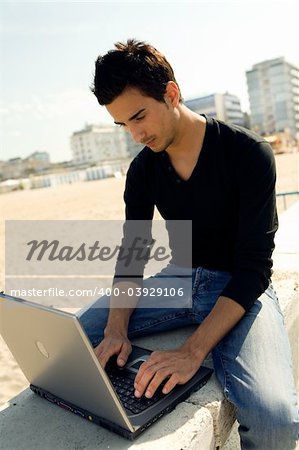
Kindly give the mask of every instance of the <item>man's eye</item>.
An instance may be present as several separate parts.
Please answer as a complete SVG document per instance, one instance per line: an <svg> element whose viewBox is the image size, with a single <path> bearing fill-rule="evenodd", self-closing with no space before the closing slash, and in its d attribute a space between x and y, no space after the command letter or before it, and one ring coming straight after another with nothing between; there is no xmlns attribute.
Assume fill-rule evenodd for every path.
<svg viewBox="0 0 299 450"><path fill-rule="evenodd" d="M141 116L141 117L136 118L136 122L137 121L143 120L145 116Z"/></svg>

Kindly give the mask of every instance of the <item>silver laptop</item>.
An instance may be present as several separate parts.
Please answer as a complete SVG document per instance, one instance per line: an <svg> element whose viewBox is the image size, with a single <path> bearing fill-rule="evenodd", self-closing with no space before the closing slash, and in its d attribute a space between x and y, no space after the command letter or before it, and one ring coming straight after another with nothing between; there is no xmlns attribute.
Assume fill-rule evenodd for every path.
<svg viewBox="0 0 299 450"><path fill-rule="evenodd" d="M148 427L186 398L194 391L203 386L212 374L213 370L202 366L188 383L177 386L168 395L162 395L161 388L152 399L134 397L134 379L141 363L148 358L152 351L135 346L125 367L120 369L112 359L103 370L89 340L76 315L51 308L0 293L0 332L20 367L30 384L32 391L51 402L88 420L111 430L131 440L135 438Z"/></svg>

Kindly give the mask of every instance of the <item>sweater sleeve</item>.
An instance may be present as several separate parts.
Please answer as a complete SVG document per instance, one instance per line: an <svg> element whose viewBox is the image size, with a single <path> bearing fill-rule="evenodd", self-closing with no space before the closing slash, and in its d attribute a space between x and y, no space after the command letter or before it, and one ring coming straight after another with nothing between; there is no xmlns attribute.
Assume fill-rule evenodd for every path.
<svg viewBox="0 0 299 450"><path fill-rule="evenodd" d="M142 157L137 156L133 161L130 166L127 174L126 183L124 194L124 199L126 207L125 212L126 220L152 220L154 212L154 205L152 200L146 187L146 166L147 160L143 161Z"/></svg>
<svg viewBox="0 0 299 450"><path fill-rule="evenodd" d="M145 166L141 162L139 157L136 157L130 165L127 175L124 195L126 220L123 226L123 237L116 265L113 283L114 284L120 281L132 281L142 286L144 269L148 259L153 242L151 232L151 228L154 211L154 205L145 186Z"/></svg>
<svg viewBox="0 0 299 450"><path fill-rule="evenodd" d="M236 157L238 162L235 176L238 210L237 237L234 248L233 270L231 279L221 294L232 299L248 310L263 292L267 289L272 272L272 254L274 247L274 237L278 227L275 188L276 177L275 160L271 146L266 142L257 142L246 148L240 148Z"/></svg>

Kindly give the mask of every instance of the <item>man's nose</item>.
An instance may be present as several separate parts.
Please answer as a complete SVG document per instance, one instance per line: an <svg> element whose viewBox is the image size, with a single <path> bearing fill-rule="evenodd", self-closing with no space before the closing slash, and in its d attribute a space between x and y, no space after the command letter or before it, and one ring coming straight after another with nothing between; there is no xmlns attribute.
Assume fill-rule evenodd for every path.
<svg viewBox="0 0 299 450"><path fill-rule="evenodd" d="M138 126L134 126L134 125L129 128L129 131L133 139L136 143L142 143L145 137L145 132Z"/></svg>

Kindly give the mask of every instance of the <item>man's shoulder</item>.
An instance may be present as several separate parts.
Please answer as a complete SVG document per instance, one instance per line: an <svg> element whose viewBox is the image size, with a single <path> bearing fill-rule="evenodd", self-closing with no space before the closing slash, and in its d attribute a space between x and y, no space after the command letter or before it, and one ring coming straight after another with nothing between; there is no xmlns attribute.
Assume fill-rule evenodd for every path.
<svg viewBox="0 0 299 450"><path fill-rule="evenodd" d="M217 133L220 139L227 141L236 145L241 144L243 145L246 144L249 146L256 144L263 143L269 144L264 138L253 131L242 126L235 124L228 123L217 119L212 119L212 122Z"/></svg>
<svg viewBox="0 0 299 450"><path fill-rule="evenodd" d="M265 138L250 130L238 125L230 124L219 120L213 119L214 129L219 143L220 151L224 156L225 160L239 164L244 168L248 165L248 169L258 164L261 166L275 166L275 160L273 150L269 142L265 140Z"/></svg>

